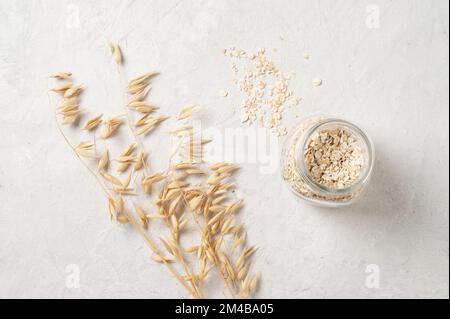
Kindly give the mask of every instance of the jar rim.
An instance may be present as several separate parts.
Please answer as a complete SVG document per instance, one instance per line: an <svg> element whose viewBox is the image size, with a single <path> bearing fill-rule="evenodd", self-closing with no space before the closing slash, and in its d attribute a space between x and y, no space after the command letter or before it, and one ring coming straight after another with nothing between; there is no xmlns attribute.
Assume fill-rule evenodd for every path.
<svg viewBox="0 0 450 319"><path fill-rule="evenodd" d="M366 183L371 176L373 170L375 159L375 154L373 142L365 132L356 124L347 120L334 117L323 119L316 124L310 127L303 135L298 146L300 147L297 151L297 158L299 158L297 168L299 171L308 182L311 185L318 191L332 195L343 195L352 193ZM304 152L306 145L312 135L323 127L331 124L335 124L346 127L358 135L364 143L368 153L366 166L363 174L355 181L347 187L341 188L331 188L321 184L315 180L306 167Z"/></svg>

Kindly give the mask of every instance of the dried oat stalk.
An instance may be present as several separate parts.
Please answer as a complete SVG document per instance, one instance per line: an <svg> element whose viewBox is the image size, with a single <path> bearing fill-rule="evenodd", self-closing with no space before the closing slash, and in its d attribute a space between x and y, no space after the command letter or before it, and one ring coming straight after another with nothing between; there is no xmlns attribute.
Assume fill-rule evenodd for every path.
<svg viewBox="0 0 450 319"><path fill-rule="evenodd" d="M76 124L80 114L79 98L84 86L64 82L72 78L71 72L61 72L51 75L59 83L51 90L61 96L56 113L58 127L66 140L84 165L95 177L106 196L108 217L119 224L128 225L140 235L151 250L153 260L164 265L194 298L204 298L208 276L219 276L230 297L250 297L257 288L259 276L251 273L251 259L257 248L247 246L245 230L236 217L243 205L243 200L234 198L231 191L234 186L231 180L240 167L227 163L218 163L208 166L201 159L202 147L209 142L196 134L188 121L196 108L192 107L183 109L176 119L186 121L182 126L171 129L167 137L174 136L179 140L169 160L169 167L161 171L151 171L146 162L148 155L140 138L147 135L170 117L160 114L153 114L159 109L147 100L151 79L159 73L152 71L130 80L125 88L129 99L124 102L127 121L121 116L113 116L103 120L102 115L91 117L82 128L94 142L82 141L73 146L65 135L61 124ZM108 139L109 146L120 141L115 136L122 136L121 125L126 125L132 134L132 141L117 154L111 154L111 149L97 145L94 141ZM122 52L117 45L111 44L110 48L116 63L120 66L123 60ZM187 228L196 230L196 244L187 234ZM182 159L173 164L172 158L176 156Z"/></svg>

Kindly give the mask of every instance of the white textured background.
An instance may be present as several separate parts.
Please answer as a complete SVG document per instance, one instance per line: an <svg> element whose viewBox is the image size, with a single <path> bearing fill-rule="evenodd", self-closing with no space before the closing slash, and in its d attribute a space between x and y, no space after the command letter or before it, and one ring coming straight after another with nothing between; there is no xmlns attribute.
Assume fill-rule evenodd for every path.
<svg viewBox="0 0 450 319"><path fill-rule="evenodd" d="M374 140L378 154L373 182L367 195L354 206L336 211L314 208L295 200L278 175L260 175L256 165L246 165L238 175L239 191L247 203L241 219L246 223L250 241L260 247L254 263L264 276L258 297L292 297L296 298L327 297L449 297L449 121L449 84L448 1L359 1L214 1L24 1L0 1L0 297L137 297L142 298L187 297L184 291L164 268L148 260L150 255L141 240L128 231L109 223L99 188L69 151L56 130L46 95L48 73L60 70L71 70L92 89L87 98L92 108L117 110L119 97L116 75L104 40L119 41L129 59L127 70L131 75L155 67L163 72L154 91L155 100L167 113L188 103L200 103L206 107L206 126L239 127L239 118L230 111L242 98L230 82L229 61L220 54L221 47L234 46L250 50L265 46L280 69L298 74L290 85L305 100L287 119L290 127L301 117L317 112L340 115L362 124ZM69 263L79 265L81 272L81 288L66 289L66 267ZM380 266L380 289L365 287L366 267L371 264ZM380 10L379 28L369 28L366 23L370 3ZM312 89L309 81L317 77L323 79L324 86ZM220 89L229 90L230 96L227 100L217 94ZM308 62L302 58L304 51L312 56Z"/></svg>

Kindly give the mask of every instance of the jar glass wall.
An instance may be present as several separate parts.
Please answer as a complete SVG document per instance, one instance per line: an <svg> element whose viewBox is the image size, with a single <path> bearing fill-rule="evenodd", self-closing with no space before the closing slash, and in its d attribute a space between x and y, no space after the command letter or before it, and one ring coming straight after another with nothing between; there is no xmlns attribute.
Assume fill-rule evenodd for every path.
<svg viewBox="0 0 450 319"><path fill-rule="evenodd" d="M303 120L293 131L288 137L282 151L282 175L287 184L294 193L301 198L311 203L323 206L334 207L351 204L357 200L369 182L372 174L375 154L373 144L368 135L356 125L348 121L328 116L315 116ZM357 177L349 182L347 177L346 182L338 187L332 187L318 180L317 174L313 174L305 159L306 149L319 134L325 134L322 132L345 132L345 138L348 138L353 144L357 145L361 160Z"/></svg>

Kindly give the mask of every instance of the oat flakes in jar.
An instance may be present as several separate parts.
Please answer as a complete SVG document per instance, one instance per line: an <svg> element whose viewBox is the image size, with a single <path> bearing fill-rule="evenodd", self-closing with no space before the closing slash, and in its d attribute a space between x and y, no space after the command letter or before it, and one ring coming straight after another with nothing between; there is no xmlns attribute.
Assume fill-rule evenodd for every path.
<svg viewBox="0 0 450 319"><path fill-rule="evenodd" d="M335 207L351 204L357 200L369 182L372 174L375 158L373 143L363 130L353 123L342 119L326 116L315 116L303 120L288 137L283 149L281 166L283 179L295 194L308 202L322 206Z"/></svg>

